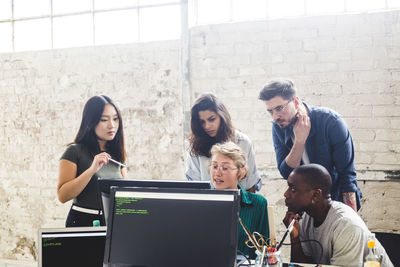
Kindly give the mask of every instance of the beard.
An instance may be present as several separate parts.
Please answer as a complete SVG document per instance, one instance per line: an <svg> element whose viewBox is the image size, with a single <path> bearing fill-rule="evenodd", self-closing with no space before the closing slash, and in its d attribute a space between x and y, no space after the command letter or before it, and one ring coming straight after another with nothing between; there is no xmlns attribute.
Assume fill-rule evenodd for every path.
<svg viewBox="0 0 400 267"><path fill-rule="evenodd" d="M296 115L294 116L290 119L289 118L289 123L286 125L284 125L280 124L285 122L285 120L278 119L274 122L282 129L284 129L288 127L292 126L296 123L298 118L297 117Z"/></svg>

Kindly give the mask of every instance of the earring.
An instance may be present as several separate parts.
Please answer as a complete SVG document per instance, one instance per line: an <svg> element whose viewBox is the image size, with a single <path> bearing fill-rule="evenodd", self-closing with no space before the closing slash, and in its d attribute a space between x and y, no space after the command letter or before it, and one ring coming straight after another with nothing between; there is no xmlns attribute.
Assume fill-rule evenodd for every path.
<svg viewBox="0 0 400 267"><path fill-rule="evenodd" d="M313 199L311 202L313 205L315 203Z"/></svg>

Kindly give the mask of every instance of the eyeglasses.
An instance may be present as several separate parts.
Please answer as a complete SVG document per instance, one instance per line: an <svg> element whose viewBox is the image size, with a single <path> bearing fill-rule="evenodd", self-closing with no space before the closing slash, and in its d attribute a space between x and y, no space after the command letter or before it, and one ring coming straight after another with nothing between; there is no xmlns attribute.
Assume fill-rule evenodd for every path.
<svg viewBox="0 0 400 267"><path fill-rule="evenodd" d="M280 113L284 112L286 108L291 101L293 101L293 99L290 100L285 104L284 105L280 105L272 109L271 110L267 109L266 113L272 116L273 116L274 111L278 113Z"/></svg>
<svg viewBox="0 0 400 267"><path fill-rule="evenodd" d="M215 172L216 171L219 169L222 173L225 173L231 170L236 170L239 168L231 168L224 166L212 165L211 164L210 169Z"/></svg>

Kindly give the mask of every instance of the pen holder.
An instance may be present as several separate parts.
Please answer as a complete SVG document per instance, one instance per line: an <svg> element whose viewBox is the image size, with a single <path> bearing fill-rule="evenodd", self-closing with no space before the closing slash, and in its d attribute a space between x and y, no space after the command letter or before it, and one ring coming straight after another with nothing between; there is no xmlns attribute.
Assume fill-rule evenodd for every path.
<svg viewBox="0 0 400 267"><path fill-rule="evenodd" d="M283 266L282 261L280 254L280 251L268 252L265 253L264 258L265 259L261 259L262 257L262 253L257 250L256 249L256 254L257 256L255 260L255 267L281 267Z"/></svg>

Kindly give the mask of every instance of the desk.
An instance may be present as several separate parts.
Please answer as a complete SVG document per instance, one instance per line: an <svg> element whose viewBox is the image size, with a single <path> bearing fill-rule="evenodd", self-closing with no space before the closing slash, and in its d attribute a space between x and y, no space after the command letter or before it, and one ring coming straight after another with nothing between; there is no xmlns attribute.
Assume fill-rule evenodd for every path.
<svg viewBox="0 0 400 267"><path fill-rule="evenodd" d="M318 266L315 264L299 263L283 263L283 267L288 267L292 266L297 267L314 267ZM247 261L241 264L237 265L237 267L255 267L255 263L254 260L251 260L249 265ZM318 265L320 267L339 267L341 266L329 265ZM289 265L291 264L296 264L294 265Z"/></svg>
<svg viewBox="0 0 400 267"><path fill-rule="evenodd" d="M299 263L292 263L294 264L298 264L293 266L304 267L315 267L316 265L317 264L313 264ZM340 266L330 265L319 265L317 266L326 267L338 267ZM289 266L291 266L286 263L284 263L283 267Z"/></svg>

